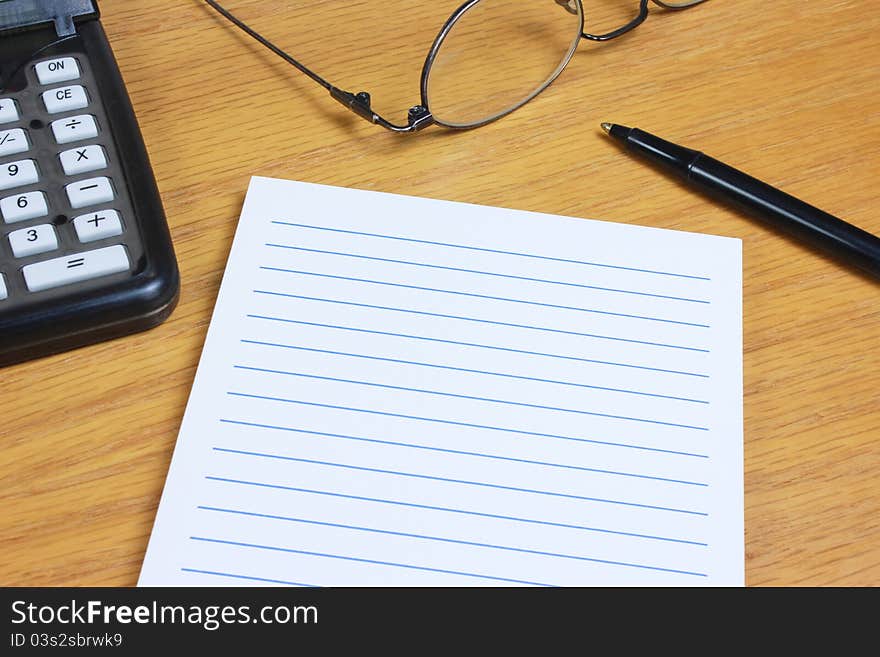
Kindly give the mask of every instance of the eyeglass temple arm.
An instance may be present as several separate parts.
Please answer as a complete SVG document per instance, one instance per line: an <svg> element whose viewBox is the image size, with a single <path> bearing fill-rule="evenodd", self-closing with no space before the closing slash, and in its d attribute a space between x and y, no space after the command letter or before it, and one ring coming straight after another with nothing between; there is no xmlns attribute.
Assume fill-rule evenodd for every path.
<svg viewBox="0 0 880 657"><path fill-rule="evenodd" d="M582 37L589 40L598 41L607 41L618 37L634 29L643 23L648 16L648 0L640 0L640 6L638 16L624 26L606 34L596 35L584 32L582 33ZM561 4L563 3L556 0Z"/></svg>
<svg viewBox="0 0 880 657"><path fill-rule="evenodd" d="M236 26L301 72L326 89L332 97L350 110L372 123L395 132L407 132L418 131L434 123L433 118L428 109L420 105L413 106L408 112L407 125L398 125L390 122L376 113L372 111L370 94L364 91L353 93L338 88L276 46L236 17L214 0L204 0L207 4Z"/></svg>

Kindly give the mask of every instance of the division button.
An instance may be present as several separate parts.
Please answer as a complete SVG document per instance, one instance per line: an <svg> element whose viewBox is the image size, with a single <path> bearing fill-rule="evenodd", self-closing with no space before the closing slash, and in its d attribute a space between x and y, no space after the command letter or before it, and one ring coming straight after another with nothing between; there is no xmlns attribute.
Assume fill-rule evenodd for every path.
<svg viewBox="0 0 880 657"><path fill-rule="evenodd" d="M71 57L65 57L48 60L41 62L35 65L35 70L40 83L44 85L53 84L80 78L80 71L76 60Z"/></svg>
<svg viewBox="0 0 880 657"><path fill-rule="evenodd" d="M21 269L29 292L36 292L129 270L130 264L125 247L120 244L95 250L69 255L28 265Z"/></svg>
<svg viewBox="0 0 880 657"><path fill-rule="evenodd" d="M65 188L71 207L76 209L103 203L108 203L114 199L114 193L111 181L106 177L98 177L84 180L69 184Z"/></svg>
<svg viewBox="0 0 880 657"><path fill-rule="evenodd" d="M75 217L73 223L79 240L83 243L93 242L122 234L123 229L119 213L115 210L109 209Z"/></svg>
<svg viewBox="0 0 880 657"><path fill-rule="evenodd" d="M94 117L90 115L77 115L57 120L51 123L53 133L58 144L63 144L81 140L95 138L98 134L98 128Z"/></svg>

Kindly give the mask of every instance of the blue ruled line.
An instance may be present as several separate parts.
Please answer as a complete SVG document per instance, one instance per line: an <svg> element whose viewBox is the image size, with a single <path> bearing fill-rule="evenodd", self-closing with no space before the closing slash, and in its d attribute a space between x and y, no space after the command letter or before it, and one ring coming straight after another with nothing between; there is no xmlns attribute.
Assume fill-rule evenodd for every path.
<svg viewBox="0 0 880 657"><path fill-rule="evenodd" d="M328 558L379 565L446 574L490 580L537 586L554 586L549 584L479 574L398 563L375 560L356 557L278 547L194 536L190 536L191 540L241 547Z"/></svg>
<svg viewBox="0 0 880 657"><path fill-rule="evenodd" d="M446 453L534 465L611 475L637 478L656 481L704 487L709 487L707 483L698 482L647 475L556 463L508 457L477 452L473 452L428 446L340 434L316 431L236 420L220 419L221 423L267 429L348 440Z"/></svg>
<svg viewBox="0 0 880 657"><path fill-rule="evenodd" d="M602 559L590 557L508 546L419 534L313 520L215 507L199 505L197 509L251 517L337 528L380 534L477 547L536 555L562 559L583 561L608 565L641 569L693 576L708 577L703 573L648 565Z"/></svg>
<svg viewBox="0 0 880 657"><path fill-rule="evenodd" d="M214 446L212 450L223 453L294 462L367 472L473 486L555 497L623 506L708 517L708 513L697 511L600 498L502 485L489 483L455 479L422 474L380 469L333 462L233 449Z"/></svg>
<svg viewBox="0 0 880 657"><path fill-rule="evenodd" d="M426 291L487 300L508 302L550 308L634 319L705 328L709 328L708 325L654 317L614 312L555 304L464 292L382 281L322 273L266 266L260 266L261 270L340 280L422 291Z"/></svg>
<svg viewBox="0 0 880 657"><path fill-rule="evenodd" d="M583 358L579 357L516 349L484 344L464 342L430 337L374 330L338 325L326 324L254 314L248 314L247 317L256 319L323 328L327 328L368 334L402 338L479 348L559 359L635 369L703 378L711 378L706 374L657 368L631 364ZM301 297L306 299L310 297Z"/></svg>
<svg viewBox="0 0 880 657"><path fill-rule="evenodd" d="M697 299L637 291L575 283L478 270L386 258L334 251L321 250L267 242L264 246L325 255L330 255L427 268L505 278L516 280L543 283L616 293L703 304L711 304L708 300ZM711 328L707 325L693 324L700 327Z"/></svg>
<svg viewBox="0 0 880 657"><path fill-rule="evenodd" d="M212 481L310 494L383 504L458 514L530 524L622 536L636 538L693 545L703 547L708 547L708 543L689 540L613 530L588 526L488 513L454 508L436 506L378 498L374 498L327 491L225 478L207 475L204 479Z"/></svg>
<svg viewBox="0 0 880 657"><path fill-rule="evenodd" d="M313 588L318 588L317 585L299 583L290 581L266 578L213 571L203 570L183 567L181 571L185 572L210 575L245 580L294 586Z"/></svg>
<svg viewBox="0 0 880 657"><path fill-rule="evenodd" d="M709 405L709 401L625 389L615 388L572 382L480 370L414 361L328 350L285 344L246 339L241 339L241 343L263 346L349 357L385 362L410 365L499 377L521 380L555 384L582 388L627 394Z"/></svg>
<svg viewBox="0 0 880 657"><path fill-rule="evenodd" d="M642 418L609 414L583 410L558 407L467 395L461 394L362 381L323 376L312 374L246 366L237 364L232 367L240 370L327 381L378 388L402 391L498 404L576 414L589 416L651 424L662 426L708 432L710 428Z"/></svg>
<svg viewBox="0 0 880 657"><path fill-rule="evenodd" d="M398 308L306 296L263 290L254 290L254 293L281 297L314 301L397 312L425 316L435 317L517 328L583 337L675 349L705 353L711 353L708 349L636 340L610 336L579 332L546 327L540 327L483 319Z"/></svg>
<svg viewBox="0 0 880 657"><path fill-rule="evenodd" d="M273 224L354 235L372 237L391 240L430 245L515 256L558 262L603 268L675 277L694 280L711 281L709 277L630 267L555 257L463 245L380 234L310 225L283 221L272 221Z"/></svg>
<svg viewBox="0 0 880 657"><path fill-rule="evenodd" d="M365 409L283 398L228 391L228 395L232 396L324 408L421 421L510 433L537 437L550 438L606 446L629 448L645 451L708 459L708 454L692 453L630 444L573 437L547 433L535 432L434 418L430 418Z"/></svg>

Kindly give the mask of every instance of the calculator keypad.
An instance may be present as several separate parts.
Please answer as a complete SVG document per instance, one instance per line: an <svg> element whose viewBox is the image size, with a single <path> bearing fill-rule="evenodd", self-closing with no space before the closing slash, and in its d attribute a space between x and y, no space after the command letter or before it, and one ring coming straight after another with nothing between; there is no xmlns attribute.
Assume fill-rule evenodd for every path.
<svg viewBox="0 0 880 657"><path fill-rule="evenodd" d="M106 118L86 60L79 56L53 58L33 63L28 70L29 88L0 100L0 130L0 311L45 295L59 298L69 286L132 270L142 252L138 235L128 220L131 210L114 141L106 130Z"/></svg>
<svg viewBox="0 0 880 657"><path fill-rule="evenodd" d="M0 190L5 190L36 183L40 180L35 160L20 160L0 166Z"/></svg>
<svg viewBox="0 0 880 657"><path fill-rule="evenodd" d="M18 120L19 116L15 101L9 98L0 98L0 124L13 122Z"/></svg>
<svg viewBox="0 0 880 657"><path fill-rule="evenodd" d="M99 145L88 145L61 152L59 156L65 175L71 176L103 169L107 167L107 161L104 149Z"/></svg>
<svg viewBox="0 0 880 657"><path fill-rule="evenodd" d="M122 223L118 211L109 209L78 216L72 221L80 242L87 243L121 235L123 231Z"/></svg>
<svg viewBox="0 0 880 657"><path fill-rule="evenodd" d="M80 70L76 59L72 57L63 57L48 60L37 63L34 68L40 85L48 85L80 78Z"/></svg>
<svg viewBox="0 0 880 657"><path fill-rule="evenodd" d="M85 180L70 184L65 187L71 208L78 209L93 205L110 202L114 199L114 192L109 178L105 177L98 177Z"/></svg>
<svg viewBox="0 0 880 657"><path fill-rule="evenodd" d="M13 223L48 216L48 206L45 195L39 191L35 191L0 199L0 213L6 223Z"/></svg>
<svg viewBox="0 0 880 657"><path fill-rule="evenodd" d="M74 85L50 90L42 94L43 102L47 111L51 114L56 114L86 108L89 103L84 87L77 85Z"/></svg>
<svg viewBox="0 0 880 657"><path fill-rule="evenodd" d="M94 117L90 115L81 115L64 118L60 120L54 121L51 125L57 144L65 144L86 139L92 139L98 135L98 128Z"/></svg>
<svg viewBox="0 0 880 657"><path fill-rule="evenodd" d="M14 257L21 258L58 249L58 242L54 227L49 224L43 224L17 230L7 235Z"/></svg>
<svg viewBox="0 0 880 657"><path fill-rule="evenodd" d="M29 148L29 144L26 132L20 128L0 131L0 157L26 152Z"/></svg>
<svg viewBox="0 0 880 657"><path fill-rule="evenodd" d="M127 271L130 265L125 247L117 245L32 264L24 267L22 271L28 289L33 293L110 274Z"/></svg>

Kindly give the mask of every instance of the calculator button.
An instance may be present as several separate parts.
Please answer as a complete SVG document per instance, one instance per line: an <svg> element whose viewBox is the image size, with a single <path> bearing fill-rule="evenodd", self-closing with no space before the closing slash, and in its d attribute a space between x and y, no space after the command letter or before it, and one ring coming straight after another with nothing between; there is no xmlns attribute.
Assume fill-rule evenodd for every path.
<svg viewBox="0 0 880 657"><path fill-rule="evenodd" d="M93 116L89 115L77 115L52 122L51 125L57 144L62 144L96 137L98 133L97 125Z"/></svg>
<svg viewBox="0 0 880 657"><path fill-rule="evenodd" d="M0 300L6 299L8 295L4 277L3 274L0 274Z"/></svg>
<svg viewBox="0 0 880 657"><path fill-rule="evenodd" d="M22 160L16 162L0 165L0 190L4 190L31 184L38 182L39 178L35 162L32 160Z"/></svg>
<svg viewBox="0 0 880 657"><path fill-rule="evenodd" d="M110 202L114 199L114 192L109 178L105 177L101 177L83 180L70 184L65 187L71 207L76 209L85 207L91 205Z"/></svg>
<svg viewBox="0 0 880 657"><path fill-rule="evenodd" d="M71 255L28 265L21 269L28 289L32 292L36 292L111 274L129 270L130 266L127 252L121 244Z"/></svg>
<svg viewBox="0 0 880 657"><path fill-rule="evenodd" d="M118 212L111 209L79 216L72 221L80 242L86 243L120 235L123 231L121 220Z"/></svg>
<svg viewBox="0 0 880 657"><path fill-rule="evenodd" d="M16 121L20 118L14 100L7 98L0 98L0 124Z"/></svg>
<svg viewBox="0 0 880 657"><path fill-rule="evenodd" d="M59 154L59 157L65 174L70 176L106 168L107 162L104 149L98 145L89 145L65 151Z"/></svg>
<svg viewBox="0 0 880 657"><path fill-rule="evenodd" d="M34 191L15 196L0 199L0 211L6 223L13 223L23 221L48 215L48 208L46 198L42 191Z"/></svg>
<svg viewBox="0 0 880 657"><path fill-rule="evenodd" d="M53 226L48 223L11 232L8 236L9 242L15 257L21 258L57 249L58 245L57 237Z"/></svg>
<svg viewBox="0 0 880 657"><path fill-rule="evenodd" d="M80 77L80 73L78 65L75 59L71 57L65 57L44 61L36 64L35 68L40 84L45 85L72 80Z"/></svg>
<svg viewBox="0 0 880 657"><path fill-rule="evenodd" d="M58 88L44 92L42 96L45 107L50 114L53 114L70 111L87 107L88 103L88 99L84 87L77 85Z"/></svg>
<svg viewBox="0 0 880 657"><path fill-rule="evenodd" d="M11 155L27 151L29 148L29 144L26 133L23 129L17 128L0 132L0 157Z"/></svg>

